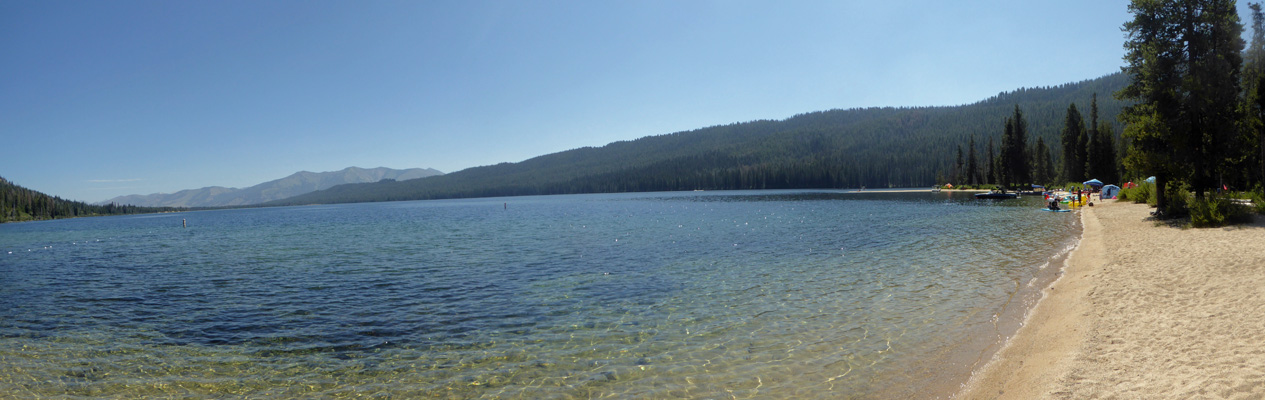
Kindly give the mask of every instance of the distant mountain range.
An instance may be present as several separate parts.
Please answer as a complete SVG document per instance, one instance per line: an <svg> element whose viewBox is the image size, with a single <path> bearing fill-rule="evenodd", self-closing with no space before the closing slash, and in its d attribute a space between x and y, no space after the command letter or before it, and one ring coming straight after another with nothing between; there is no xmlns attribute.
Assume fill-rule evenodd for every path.
<svg viewBox="0 0 1265 400"><path fill-rule="evenodd" d="M416 168L400 170L381 167L370 169L350 167L339 171L317 173L305 171L298 172L287 177L263 183L243 189L221 187L217 186L185 190L169 194L161 193L145 195L131 195L116 197L97 204L127 204L146 207L213 207L250 205L279 200L345 184L378 182L384 180L404 181L444 174L437 170Z"/></svg>

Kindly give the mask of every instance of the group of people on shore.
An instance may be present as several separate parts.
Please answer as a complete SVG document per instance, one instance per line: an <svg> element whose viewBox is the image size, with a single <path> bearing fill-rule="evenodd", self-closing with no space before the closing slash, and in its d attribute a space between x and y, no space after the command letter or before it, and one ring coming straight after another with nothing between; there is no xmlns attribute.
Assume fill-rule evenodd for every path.
<svg viewBox="0 0 1265 400"><path fill-rule="evenodd" d="M1048 206L1049 210L1060 210L1060 204L1066 201L1070 207L1076 207L1085 204L1092 206L1092 199L1090 198L1095 191L1086 189L1080 189L1073 191L1066 191L1059 189L1052 191L1048 191L1043 194Z"/></svg>

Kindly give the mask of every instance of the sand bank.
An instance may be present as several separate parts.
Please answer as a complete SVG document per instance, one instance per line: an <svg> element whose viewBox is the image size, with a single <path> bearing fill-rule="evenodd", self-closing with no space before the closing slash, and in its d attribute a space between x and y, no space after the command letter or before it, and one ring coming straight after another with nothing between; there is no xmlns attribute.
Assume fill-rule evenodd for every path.
<svg viewBox="0 0 1265 400"><path fill-rule="evenodd" d="M1109 201L1082 210L1084 232L1079 247L1072 253L1062 277L1045 290L1045 297L1031 312L1025 324L987 366L981 369L955 398L971 399L1092 398L1265 398L1265 227L1259 216L1255 225L1214 229L1179 229L1148 220L1149 206Z"/></svg>

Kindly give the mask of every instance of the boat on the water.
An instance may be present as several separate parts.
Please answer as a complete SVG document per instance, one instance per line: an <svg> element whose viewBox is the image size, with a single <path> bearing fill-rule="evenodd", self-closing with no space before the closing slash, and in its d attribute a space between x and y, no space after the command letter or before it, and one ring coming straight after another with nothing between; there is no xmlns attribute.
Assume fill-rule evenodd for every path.
<svg viewBox="0 0 1265 400"><path fill-rule="evenodd" d="M1014 193L1009 193L1002 189L995 189L987 193L978 193L974 195L977 199L1013 199L1018 197L1018 194Z"/></svg>
<svg viewBox="0 0 1265 400"><path fill-rule="evenodd" d="M1046 192L1046 188L1042 185L1032 184L1030 190L1020 190L1017 194L1024 195L1042 195Z"/></svg>

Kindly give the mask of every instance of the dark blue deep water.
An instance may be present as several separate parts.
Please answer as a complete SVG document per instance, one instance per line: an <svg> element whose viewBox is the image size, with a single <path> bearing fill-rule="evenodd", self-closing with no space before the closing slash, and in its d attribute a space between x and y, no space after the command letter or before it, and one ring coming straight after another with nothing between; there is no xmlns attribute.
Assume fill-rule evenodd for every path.
<svg viewBox="0 0 1265 400"><path fill-rule="evenodd" d="M998 342L1026 307L1080 234L1078 213L1041 213L1039 199L979 201L961 193L854 193L839 191L752 191L558 196L249 209L65 220L0 225L0 397L241 397L264 398L379 396L386 398L765 398L899 397L937 395L959 383Z"/></svg>

